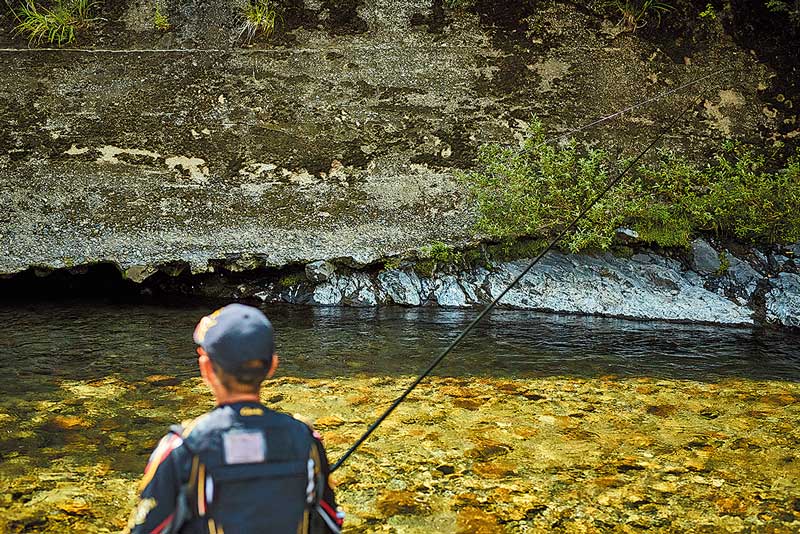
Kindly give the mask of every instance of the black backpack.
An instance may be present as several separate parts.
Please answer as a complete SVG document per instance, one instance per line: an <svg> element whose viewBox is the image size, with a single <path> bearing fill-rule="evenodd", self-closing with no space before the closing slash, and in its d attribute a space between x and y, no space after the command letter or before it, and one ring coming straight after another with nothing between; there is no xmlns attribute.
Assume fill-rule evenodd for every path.
<svg viewBox="0 0 800 534"><path fill-rule="evenodd" d="M287 415L264 408L252 408L245 418L229 406L220 408L202 417L190 428L175 427L171 431L182 434L183 444L192 460L183 478L185 482L180 492L175 517L168 533L196 534L295 534L338 533L338 527L328 524L319 512L319 505L326 481L322 472L318 444L307 425Z"/></svg>

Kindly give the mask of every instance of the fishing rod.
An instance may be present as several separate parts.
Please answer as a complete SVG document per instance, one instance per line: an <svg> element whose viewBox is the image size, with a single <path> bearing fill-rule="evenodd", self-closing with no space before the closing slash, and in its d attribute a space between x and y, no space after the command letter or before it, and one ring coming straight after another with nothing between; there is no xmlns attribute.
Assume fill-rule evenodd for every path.
<svg viewBox="0 0 800 534"><path fill-rule="evenodd" d="M631 168L639 162L643 156L693 108L698 101L694 98L692 103L681 113L676 117L632 160L625 167L618 175L607 184L605 188L592 199L569 224L559 232L557 236L550 241L547 247L534 258L524 270L515 277L513 281L480 312L458 336L455 340L436 357L425 371L417 377L395 401L368 428L365 432L339 459L331 468L331 472L336 471L378 427L469 333L529 271L570 231L575 227L596 204L614 187L618 184Z"/></svg>

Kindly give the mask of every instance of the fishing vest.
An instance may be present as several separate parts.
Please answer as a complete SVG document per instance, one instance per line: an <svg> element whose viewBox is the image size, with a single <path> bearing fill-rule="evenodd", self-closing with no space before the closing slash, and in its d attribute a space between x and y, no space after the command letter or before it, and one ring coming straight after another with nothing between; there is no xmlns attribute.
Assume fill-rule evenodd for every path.
<svg viewBox="0 0 800 534"><path fill-rule="evenodd" d="M168 530L173 533L192 534L253 534L257 533L302 534L318 531L311 523L319 525L314 512L321 497L324 483L320 469L319 452L309 427L288 415L273 411L256 404L248 404L237 408L227 406L219 408L200 418L189 428L176 427L171 430L182 435L183 445L191 458L191 464L183 475L185 482L179 495L173 527Z"/></svg>

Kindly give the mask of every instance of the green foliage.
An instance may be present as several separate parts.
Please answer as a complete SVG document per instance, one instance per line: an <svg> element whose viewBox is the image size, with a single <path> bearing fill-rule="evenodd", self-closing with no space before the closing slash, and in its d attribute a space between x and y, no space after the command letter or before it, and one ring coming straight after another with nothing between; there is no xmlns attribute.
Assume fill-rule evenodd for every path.
<svg viewBox="0 0 800 534"><path fill-rule="evenodd" d="M164 12L163 0L155 0L155 7L153 20L153 24L156 29L163 31L169 30L171 26L169 22L168 18Z"/></svg>
<svg viewBox="0 0 800 534"><path fill-rule="evenodd" d="M608 157L603 151L591 150L585 155L580 154L574 141L559 149L546 144L542 124L535 120L521 149L484 144L479 150L478 159L479 170L468 174L465 178L480 207L478 230L491 236L502 238L514 238L522 236L551 236L557 234L603 186L609 179ZM605 248L611 243L614 228L622 224L617 196L611 195L595 207L567 240L567 247L577 250L591 246ZM605 231L595 231L600 226L604 226Z"/></svg>
<svg viewBox="0 0 800 534"><path fill-rule="evenodd" d="M87 0L56 0L49 7L33 0L24 0L23 4L13 11L17 24L14 29L14 35L25 35L31 44L40 44L44 42L61 47L74 42L77 30L85 26L90 22L89 11L95 5Z"/></svg>
<svg viewBox="0 0 800 534"><path fill-rule="evenodd" d="M430 245L421 248L419 252L419 257L414 265L414 269L418 274L429 277L437 271L444 269L464 268L477 263L483 262L483 256L480 249L471 249L460 251L442 242L435 242Z"/></svg>
<svg viewBox="0 0 800 534"><path fill-rule="evenodd" d="M402 261L401 257L395 257L393 258L389 258L384 261L384 270L395 270L400 268Z"/></svg>
<svg viewBox="0 0 800 534"><path fill-rule="evenodd" d="M502 261L508 261L523 258L530 258L534 257L544 250L548 243L545 239L537 238L531 239L523 238L517 239L503 239L500 243L487 246L487 253L493 260Z"/></svg>
<svg viewBox="0 0 800 534"><path fill-rule="evenodd" d="M420 248L420 258L415 264L414 268L421 275L429 277L442 267L450 267L462 264L464 260L463 254L457 251L445 243L439 242L435 242L430 245Z"/></svg>
<svg viewBox="0 0 800 534"><path fill-rule="evenodd" d="M751 148L729 143L716 158L716 163L707 170L707 193L698 199L698 226L704 230L713 230L719 234L750 241L764 241L768 243L793 242L800 238L800 151L790 159L786 168L776 172L768 172L764 157L755 153Z"/></svg>
<svg viewBox="0 0 800 534"><path fill-rule="evenodd" d="M662 15L667 12L674 9L667 1L653 0L614 0L609 3L621 16L619 23L622 26L628 31L634 32L639 28L643 27L651 20L655 19L657 25L660 25Z"/></svg>
<svg viewBox="0 0 800 534"><path fill-rule="evenodd" d="M730 267L730 260L728 255L724 252L720 252L719 255L720 266L717 270L717 275L721 275L727 272Z"/></svg>
<svg viewBox="0 0 800 534"><path fill-rule="evenodd" d="M442 263L457 263L463 260L463 255L448 245L441 242L435 242L432 244L422 248L423 257Z"/></svg>
<svg viewBox="0 0 800 534"><path fill-rule="evenodd" d="M752 242L793 242L800 239L800 151L781 171L769 172L764 158L747 147L727 143L708 166L699 167L670 152L661 152L658 161L629 175L593 207L582 221L564 239L561 245L574 252L589 248L608 249L619 226L634 228L642 240L666 247L686 247L695 233L706 232ZM551 240L605 187L618 168L603 150L580 151L574 141L557 148L544 143L542 124L535 120L522 147L483 146L479 149L477 170L463 176L480 209L476 230L494 238L515 241L525 237Z"/></svg>
<svg viewBox="0 0 800 534"><path fill-rule="evenodd" d="M258 33L268 38L275 31L278 22L281 17L278 11L277 4L271 0L246 0L242 11L241 24L239 30L238 38L249 44L255 37Z"/></svg>
<svg viewBox="0 0 800 534"><path fill-rule="evenodd" d="M711 20L716 20L717 16L717 13L713 5L709 3L702 12L699 13L699 17L702 19Z"/></svg>
<svg viewBox="0 0 800 534"><path fill-rule="evenodd" d="M418 261L414 264L414 270L421 276L431 278L437 269L437 265L435 261L430 259L427 259Z"/></svg>

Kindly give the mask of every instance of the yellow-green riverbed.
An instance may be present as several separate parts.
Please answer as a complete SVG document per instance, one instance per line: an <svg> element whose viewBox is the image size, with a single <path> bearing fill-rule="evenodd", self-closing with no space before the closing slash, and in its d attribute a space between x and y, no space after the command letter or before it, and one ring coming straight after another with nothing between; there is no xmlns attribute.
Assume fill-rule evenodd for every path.
<svg viewBox="0 0 800 534"><path fill-rule="evenodd" d="M525 316L523 326L507 318L479 334L487 347L469 357L470 366L452 365L423 383L336 474L338 500L347 513L346 532L446 533L539 532L800 532L800 383L792 373L794 337L775 345L777 366L751 353L754 379L739 371L680 366L675 354L666 366L628 372L614 360L623 348L597 348L597 336L623 325ZM189 336L193 322L206 308L172 310L101 308L32 306L0 310L0 316L13 334L0 339L4 394L0 402L0 532L117 532L123 527L135 498L136 484L150 451L170 423L195 417L211 407L211 397L195 374ZM281 339L285 362L282 376L268 383L262 398L271 407L312 419L323 434L331 460L337 459L414 377L406 370L431 356L410 354L446 339L467 316L376 316L312 316L282 309L269 311L279 331L303 340ZM568 361L570 332L584 331L596 348L574 347L579 353L610 352L601 360L583 361L558 369L533 366L530 346L549 331L565 334L554 341ZM654 340L672 331L672 343L698 350L714 331L669 328L655 332ZM504 353L525 356L510 369L486 356ZM408 345L396 340L418 330L441 332ZM388 357L379 350L383 343L392 359L375 368L370 362ZM340 334L327 338L317 332L326 328ZM642 332L626 338L634 349ZM530 338L525 328L542 320ZM555 354L542 352L541 359L552 360Z"/></svg>

